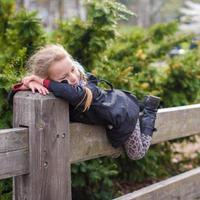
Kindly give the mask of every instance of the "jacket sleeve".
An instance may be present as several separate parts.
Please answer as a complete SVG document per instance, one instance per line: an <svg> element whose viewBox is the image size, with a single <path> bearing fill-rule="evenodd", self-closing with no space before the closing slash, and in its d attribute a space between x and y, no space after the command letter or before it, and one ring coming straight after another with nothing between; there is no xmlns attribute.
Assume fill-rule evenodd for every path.
<svg viewBox="0 0 200 200"><path fill-rule="evenodd" d="M67 101L68 101L68 103L75 106L80 103L83 102L84 99L86 94L85 89L81 86L73 86L69 84L66 82L59 82L46 79L43 82L43 86L47 88L49 91L53 92L53 94L57 97L59 97Z"/></svg>
<svg viewBox="0 0 200 200"><path fill-rule="evenodd" d="M24 84L22 83L15 83L17 84L13 85L12 89L10 90L7 96L7 100L9 104L9 106L12 106L13 104L13 99L16 92L21 91L30 90L22 85Z"/></svg>

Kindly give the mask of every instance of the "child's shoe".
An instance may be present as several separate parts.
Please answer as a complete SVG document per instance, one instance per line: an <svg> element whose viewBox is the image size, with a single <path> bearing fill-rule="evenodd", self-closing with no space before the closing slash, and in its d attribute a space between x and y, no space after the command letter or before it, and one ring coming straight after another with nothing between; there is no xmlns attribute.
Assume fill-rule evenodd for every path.
<svg viewBox="0 0 200 200"><path fill-rule="evenodd" d="M141 132L142 134L151 136L153 135L153 131L157 130L154 128L155 124L156 116L157 112L160 102L160 98L155 96L145 96L144 101L144 105L143 114L144 115L140 116L140 124Z"/></svg>
<svg viewBox="0 0 200 200"><path fill-rule="evenodd" d="M144 99L144 107L147 108L155 110L157 110L160 104L160 98L155 96L149 95L150 96L145 96Z"/></svg>

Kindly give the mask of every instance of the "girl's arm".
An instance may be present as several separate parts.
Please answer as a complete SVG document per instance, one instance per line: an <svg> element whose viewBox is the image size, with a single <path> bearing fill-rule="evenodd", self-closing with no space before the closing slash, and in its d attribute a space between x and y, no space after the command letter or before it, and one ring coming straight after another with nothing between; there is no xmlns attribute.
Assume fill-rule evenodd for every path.
<svg viewBox="0 0 200 200"><path fill-rule="evenodd" d="M28 86L23 84L24 83L18 83L13 86L11 90L8 94L7 99L8 102L11 106L13 103L13 98L16 92L20 91L31 90L32 90L33 93L35 93L36 89L40 94L44 95L49 94L49 93L48 89L43 86L43 85L38 83L34 81L32 81L28 83Z"/></svg>
<svg viewBox="0 0 200 200"><path fill-rule="evenodd" d="M18 91L29 90L29 88L22 83L18 83L14 85L13 86L11 90L10 90L7 96L7 100L10 106L11 105L13 104L13 98L16 92Z"/></svg>
<svg viewBox="0 0 200 200"><path fill-rule="evenodd" d="M35 81L31 81L27 84L29 85L26 85L22 83L18 83L13 86L12 89L12 90L15 94L17 91L30 90L31 90L34 94L36 90L37 91L41 94L45 95L49 93L48 89L44 87L42 83L39 83Z"/></svg>
<svg viewBox="0 0 200 200"><path fill-rule="evenodd" d="M69 102L69 104L76 106L77 105L84 99L86 94L85 89L81 86L73 86L69 84L66 82L61 82L53 81L46 79L43 82L43 86L47 88L49 91L53 92L53 94L57 97L63 98L64 99Z"/></svg>
<svg viewBox="0 0 200 200"><path fill-rule="evenodd" d="M25 85L22 83L18 83L14 85L13 84L12 91L14 91L15 92L25 90L29 90L29 87Z"/></svg>

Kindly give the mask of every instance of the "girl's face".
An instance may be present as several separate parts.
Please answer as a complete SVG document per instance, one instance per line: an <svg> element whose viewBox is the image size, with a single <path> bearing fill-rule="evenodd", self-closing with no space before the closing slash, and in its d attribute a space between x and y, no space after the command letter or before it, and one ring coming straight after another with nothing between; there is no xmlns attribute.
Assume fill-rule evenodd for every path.
<svg viewBox="0 0 200 200"><path fill-rule="evenodd" d="M73 65L73 62L67 57L66 57L59 61L57 61L50 66L48 70L48 75L50 79L56 81L60 82L64 80L67 80L70 85L78 85L80 80L80 73L77 67Z"/></svg>

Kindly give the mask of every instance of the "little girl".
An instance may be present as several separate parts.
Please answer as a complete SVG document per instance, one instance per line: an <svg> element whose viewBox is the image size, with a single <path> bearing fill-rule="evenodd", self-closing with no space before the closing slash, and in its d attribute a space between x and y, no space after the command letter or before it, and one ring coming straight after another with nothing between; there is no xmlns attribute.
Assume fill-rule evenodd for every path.
<svg viewBox="0 0 200 200"><path fill-rule="evenodd" d="M22 82L14 86L10 94L11 99L18 90L27 90L31 89L33 93L37 91L41 94L45 95L51 92L57 97L59 97L65 100L69 103L70 121L91 124L101 125L105 127L108 139L112 146L116 148L122 146L123 146L129 158L134 160L142 158L146 153L151 143L152 135L153 133L157 110L160 102L160 98L152 96L145 96L143 104L143 114L139 116L141 108L138 99L129 92L113 89L111 84L104 80L100 80L90 73L86 73L81 65L73 60L73 59L63 47L59 45L47 45L39 50L29 59L28 64L31 70L32 75L25 77ZM98 82L104 81L112 87L106 91L98 87Z"/></svg>

